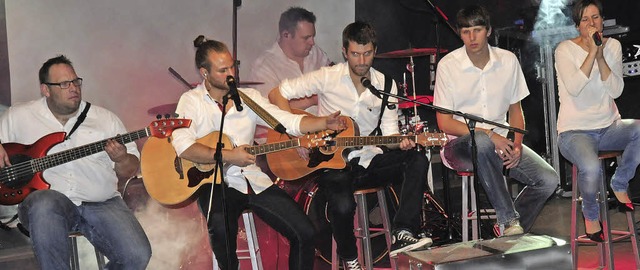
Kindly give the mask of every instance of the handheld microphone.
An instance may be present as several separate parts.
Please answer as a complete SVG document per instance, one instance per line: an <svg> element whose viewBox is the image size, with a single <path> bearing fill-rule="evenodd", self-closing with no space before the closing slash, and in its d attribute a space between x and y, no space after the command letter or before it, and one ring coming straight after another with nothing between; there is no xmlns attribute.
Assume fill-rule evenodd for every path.
<svg viewBox="0 0 640 270"><path fill-rule="evenodd" d="M229 87L229 94L228 92L229 98L231 98L232 99L235 105L237 111L242 111L243 109L241 102L240 96L239 96L237 87L235 79L233 76L229 75L226 79L226 82Z"/></svg>
<svg viewBox="0 0 640 270"><path fill-rule="evenodd" d="M601 37L599 32L595 32L592 36L593 39L596 46L601 46L602 44L602 37Z"/></svg>

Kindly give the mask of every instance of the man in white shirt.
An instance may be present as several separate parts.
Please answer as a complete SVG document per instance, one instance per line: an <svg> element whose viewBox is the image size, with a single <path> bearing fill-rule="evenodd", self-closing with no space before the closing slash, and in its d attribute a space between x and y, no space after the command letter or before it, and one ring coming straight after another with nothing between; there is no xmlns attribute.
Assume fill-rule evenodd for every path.
<svg viewBox="0 0 640 270"><path fill-rule="evenodd" d="M51 188L31 192L21 204L18 211L20 220L30 235L35 255L42 269L69 269L71 250L68 240L70 232L81 232L92 244L109 259L107 269L145 269L151 256L151 247L146 235L132 212L126 205L117 189L118 181L131 178L139 169L139 153L135 143L122 144L111 138L127 133L122 122L115 114L98 106L91 106L84 119L80 116L90 104L82 100L82 78L78 77L70 61L65 56L58 56L45 62L39 70L40 90L42 98L10 107L0 118L0 139L6 143L32 144L43 136L56 132L67 132L67 138L59 143L51 145L50 154L105 140L104 150L45 170L42 175ZM7 167L11 163L4 148L0 146L0 167ZM82 153L67 152L64 158L71 158ZM58 158L47 163L62 162ZM35 154L37 146L28 151ZM17 158L19 153L12 153L13 158Z"/></svg>
<svg viewBox="0 0 640 270"><path fill-rule="evenodd" d="M399 208L392 223L393 244L390 252L393 257L401 252L415 249L430 245L433 241L429 238L419 239L413 236L419 229L423 193L426 188L428 161L425 155L415 150L415 142L404 138L400 144L393 147L401 149L383 152L379 147L369 146L353 151L348 155L349 165L343 170L327 170L317 180L319 188L327 194L328 206L328 215L333 235L338 247L338 253L345 263L345 269L361 269L357 259L356 241L353 230L353 218L356 206L353 196L353 191L361 188L385 186L392 182L401 184ZM271 102L286 110L290 110L289 100L314 95L318 95L318 115L327 115L333 110L338 110L352 118L358 126L361 134L366 136L376 128L379 120L382 135L399 135L397 107L389 108L382 106L382 100L366 89L361 82L361 78L366 77L378 89L384 89L385 76L371 67L376 49L376 35L372 26L362 22L356 22L347 26L343 32L343 55L348 61L329 67L325 67L297 78L284 80L279 87L273 89L269 95ZM396 94L397 90L395 82L391 82L389 92ZM389 102L396 102L396 98L389 98ZM380 109L385 109L380 120Z"/></svg>
<svg viewBox="0 0 640 270"><path fill-rule="evenodd" d="M518 61L513 53L488 45L488 38L491 33L490 18L487 10L479 6L470 6L459 11L457 15L458 30L464 46L446 55L439 63L436 79L434 105L478 116L502 124L524 129L524 118L520 102L529 92ZM496 210L498 224L506 226L503 235L520 234L530 229L546 201L554 192L560 179L552 167L528 147L522 144L523 134L515 133L513 142L507 139L507 130L482 123L477 123L475 129L475 140L477 144L477 178L483 186L489 200ZM444 162L452 168L459 171L473 171L470 130L462 117L437 112L436 116L439 128L448 134L450 140L443 148L442 154ZM502 174L503 167L509 171L509 176L526 185L515 201L512 201Z"/></svg>
<svg viewBox="0 0 640 270"><path fill-rule="evenodd" d="M235 74L234 62L227 48L223 43L213 40L207 40L201 35L193 42L196 47L196 65L204 80L195 88L182 94L175 111L181 117L192 119L191 127L173 131L172 143L178 155L182 158L201 164L215 164L215 145L207 145L195 141L215 131L220 131L223 111L226 111L222 132L228 136L235 148L222 150L224 185L215 185L213 198L211 198L211 185L205 185L199 193L199 204L205 215L211 201L212 207L211 217L208 223L211 245L221 269L238 269L238 259L235 252L238 229L237 220L244 210L249 209L274 229L286 237L290 243L289 269L313 269L314 255L313 226L298 204L285 192L272 183L271 179L255 164L256 157L245 150L253 141L256 124L267 125L249 106L244 105L241 111L237 110L232 99L223 109L223 98L230 90L226 82L227 77ZM326 117L320 117L295 115L280 109L272 104L256 90L242 87L241 91L258 104L281 123L293 136L326 129L344 129L344 121L338 118L339 112L333 113ZM226 236L221 194L222 187L226 192L227 217L231 235ZM227 254L226 237L229 237L231 254Z"/></svg>
<svg viewBox="0 0 640 270"><path fill-rule="evenodd" d="M323 50L314 44L316 32L315 27L316 17L312 12L300 7L291 7L281 14L279 22L279 33L278 40L267 50L262 53L253 63L248 80L264 83L254 87L266 97L273 88L279 85L282 80L298 77L306 73L317 70L322 67L330 65L331 61ZM292 108L306 110L313 114L317 114L317 96L292 100L289 103ZM266 127L259 127L256 131L256 141L261 144L266 141Z"/></svg>

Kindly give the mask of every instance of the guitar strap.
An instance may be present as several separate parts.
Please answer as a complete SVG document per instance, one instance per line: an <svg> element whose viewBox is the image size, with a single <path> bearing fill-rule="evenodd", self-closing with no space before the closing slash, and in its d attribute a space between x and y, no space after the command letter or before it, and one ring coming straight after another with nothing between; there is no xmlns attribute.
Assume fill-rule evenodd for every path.
<svg viewBox="0 0 640 270"><path fill-rule="evenodd" d="M369 135L370 136L382 136L382 132L380 127L382 119L382 117L386 107L389 107L389 109L394 109L395 105L388 106L388 101L389 95L383 94L379 117L378 121L377 126ZM390 93L391 89L391 85L392 79L387 79L385 76L384 91L386 93Z"/></svg>
<svg viewBox="0 0 640 270"><path fill-rule="evenodd" d="M75 131L79 126L85 119L88 111L91 106L91 103L87 102L86 101L86 105L84 109L78 117L76 122L69 133L67 135L64 140L68 140L69 138Z"/></svg>

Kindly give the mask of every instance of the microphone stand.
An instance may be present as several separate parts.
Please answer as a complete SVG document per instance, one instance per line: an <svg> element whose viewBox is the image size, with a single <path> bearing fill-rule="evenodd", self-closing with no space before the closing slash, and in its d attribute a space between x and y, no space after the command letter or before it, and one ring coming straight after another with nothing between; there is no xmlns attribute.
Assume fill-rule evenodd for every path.
<svg viewBox="0 0 640 270"><path fill-rule="evenodd" d="M230 97L229 92L223 96L222 106L223 106L220 124L220 130L215 152L214 156L215 164L214 168L213 179L209 201L209 205L207 213L207 226L212 226L215 224L210 224L210 217L213 200L213 194L214 188L217 182L218 171L223 169L222 149L224 148L223 137L223 131L227 105ZM224 171L220 175L220 179L223 215L225 231L225 240L227 255L227 263L230 267L231 263L232 263L230 257L231 252L236 252L230 250L231 244L229 219L227 215L228 209L226 202L226 195L224 177ZM232 240L236 242L236 239Z"/></svg>
<svg viewBox="0 0 640 270"><path fill-rule="evenodd" d="M431 0L426 0L427 3L432 9L436 15L435 19L433 20L435 28L436 42L436 50L435 57L436 57L434 65L434 72L437 67L437 65L441 58L441 54L440 51L441 47L440 40L439 22L442 21L447 27L457 38L461 43L462 41L455 28L449 23L448 19L445 14L441 10L441 9L434 5Z"/></svg>
<svg viewBox="0 0 640 270"><path fill-rule="evenodd" d="M471 139L471 150L472 158L473 172L477 177L477 148L475 136L475 126L477 122L484 123L503 128L513 132L517 132L523 134L527 134L527 131L522 129L508 126L503 124L488 120L478 116L448 109L415 100L402 96L378 90L378 93L416 104L428 107L438 112L446 114L451 114L463 117L464 118L470 133ZM478 217L478 234L481 238L482 224L480 217L480 210L475 213ZM475 190L478 190L478 181L473 182ZM478 202L478 192L475 192L476 200ZM369 89L370 91L375 92L374 90Z"/></svg>

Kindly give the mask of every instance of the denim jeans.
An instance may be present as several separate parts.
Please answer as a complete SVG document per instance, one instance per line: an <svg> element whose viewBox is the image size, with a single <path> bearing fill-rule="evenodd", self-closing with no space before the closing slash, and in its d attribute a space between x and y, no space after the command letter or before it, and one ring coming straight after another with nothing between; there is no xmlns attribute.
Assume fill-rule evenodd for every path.
<svg viewBox="0 0 640 270"><path fill-rule="evenodd" d="M275 230L287 238L290 244L289 269L298 269L302 270L313 269L315 251L313 239L315 231L311 222L302 209L286 192L274 185L258 194L244 194L235 189L225 186L227 213L231 238L229 242L231 254L227 254L221 191L223 185L215 185L214 190L212 212L208 227L211 245L215 254L220 269L238 269L238 259L236 253L237 246L238 220L244 210L249 209ZM199 203L200 207L206 218L210 197L210 184L200 190ZM231 266L227 261L231 260Z"/></svg>
<svg viewBox="0 0 640 270"><path fill-rule="evenodd" d="M632 119L622 119L605 128L593 130L574 130L560 133L558 139L559 150L563 156L578 168L578 187L583 199L582 204L584 218L591 221L598 220L599 207L596 201L596 195L600 181L605 181L602 177L602 165L598 158L598 151L617 151L624 150L615 172L611 180L611 189L616 192L627 192L628 182L634 177L636 169L640 161L640 121Z"/></svg>
<svg viewBox="0 0 640 270"><path fill-rule="evenodd" d="M19 206L18 211L21 223L29 230L34 252L41 269L70 269L70 261L71 251L69 243L69 233L75 231L81 232L89 242L109 259L106 269L122 269L141 270L146 268L151 256L151 247L148 239L141 226L121 197L115 197L103 202L85 202L78 206L74 204L62 193L52 190L41 190L31 193Z"/></svg>
<svg viewBox="0 0 640 270"><path fill-rule="evenodd" d="M358 189L387 186L392 183L401 185L398 208L392 222L392 231L408 230L414 233L420 228L420 214L423 204L422 200L426 186L427 180L428 160L424 154L414 150L403 151L395 150L376 155L366 169L357 164L357 159L352 160L348 169L340 170L327 170L317 180L319 193L322 189L326 195L328 203L328 214L333 235L337 245L337 252L344 259L348 260L357 258L357 250L353 224L356 205L353 192Z"/></svg>
<svg viewBox="0 0 640 270"><path fill-rule="evenodd" d="M495 151L495 146L486 133L479 132L475 134L477 149L477 177L485 191L490 202L496 211L498 224L506 224L518 218L525 232L529 231L548 198L553 194L559 183L559 177L555 170L538 155L525 145L522 146L520 163L515 167L510 169L509 176L527 186L519 193L515 201L511 199L508 189L503 177L503 161ZM444 157L454 170L461 171L473 171L473 165L471 157L471 136L468 134L448 142L445 146Z"/></svg>

